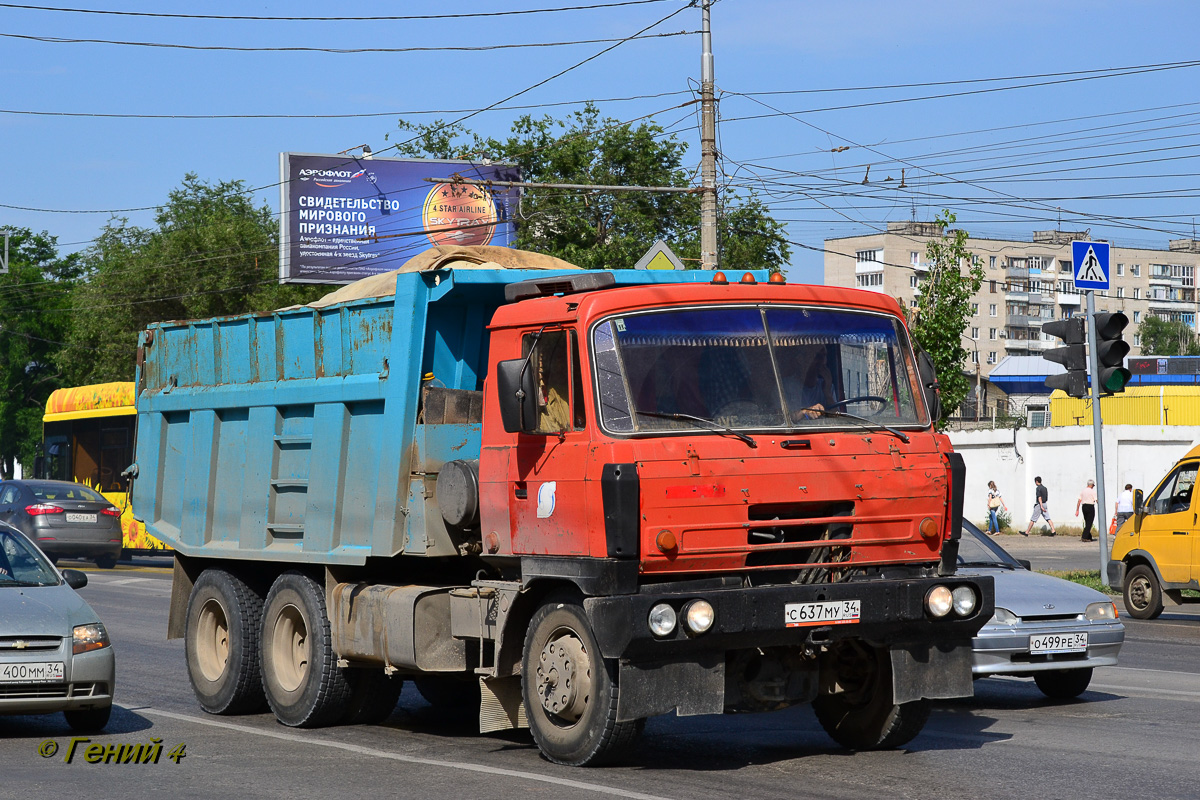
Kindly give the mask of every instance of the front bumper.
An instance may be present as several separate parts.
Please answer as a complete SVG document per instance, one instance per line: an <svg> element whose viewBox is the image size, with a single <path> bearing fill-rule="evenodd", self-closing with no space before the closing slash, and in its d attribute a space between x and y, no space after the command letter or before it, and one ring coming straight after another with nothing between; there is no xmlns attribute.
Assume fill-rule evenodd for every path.
<svg viewBox="0 0 1200 800"><path fill-rule="evenodd" d="M870 579L833 584L680 590L668 584L644 587L638 594L588 598L583 602L604 657L649 660L760 647L818 645L846 638L856 638L880 645L927 645L970 640L994 613L994 588L991 576L951 577L942 578ZM678 612L691 599L706 599L715 609L713 628L701 635L689 636L681 624L670 636L659 638L652 634L647 622L651 608L659 603L670 603ZM861 600L861 618L855 623L787 627L783 616L786 603L835 602L847 600ZM963 619L952 614L942 619L930 619L925 610L925 597L935 585L974 587L979 602L973 614Z"/></svg>
<svg viewBox="0 0 1200 800"><path fill-rule="evenodd" d="M104 708L112 705L115 679L115 659L113 648L109 647L75 655L62 655L60 651L25 659L29 661L50 661L65 660L63 683L0 684L0 714L45 714L71 710Z"/></svg>
<svg viewBox="0 0 1200 800"><path fill-rule="evenodd" d="M1045 624L994 625L985 627L972 641L972 673L977 677L993 675L1031 675L1035 672L1114 666L1124 639L1124 627L1119 621L1105 622L1068 622ZM1029 640L1032 634L1081 632L1088 632L1088 647L1085 653L1030 655Z"/></svg>

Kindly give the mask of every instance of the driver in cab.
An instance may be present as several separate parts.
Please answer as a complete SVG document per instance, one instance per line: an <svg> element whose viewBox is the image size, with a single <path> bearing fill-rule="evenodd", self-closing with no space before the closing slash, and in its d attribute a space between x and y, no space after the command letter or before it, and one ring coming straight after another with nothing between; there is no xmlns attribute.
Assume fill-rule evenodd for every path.
<svg viewBox="0 0 1200 800"><path fill-rule="evenodd" d="M833 379L827 364L827 352L825 347L820 345L806 345L790 349L786 357L780 359L781 370L788 370L782 376L782 380L785 398L793 419L815 419L821 416L829 406L833 405Z"/></svg>

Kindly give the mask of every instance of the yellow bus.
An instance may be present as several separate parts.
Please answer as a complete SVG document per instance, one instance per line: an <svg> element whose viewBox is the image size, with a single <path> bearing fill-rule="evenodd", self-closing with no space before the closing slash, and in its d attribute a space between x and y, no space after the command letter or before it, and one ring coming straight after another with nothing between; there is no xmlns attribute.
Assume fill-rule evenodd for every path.
<svg viewBox="0 0 1200 800"><path fill-rule="evenodd" d="M124 556L169 550L166 546L147 534L144 525L133 519L128 493L130 480L122 474L133 462L134 434L136 411L134 406L135 388L133 382L115 382L55 390L48 399L44 417L43 457L34 470L40 478L78 482L97 490L116 507L122 510L121 521Z"/></svg>

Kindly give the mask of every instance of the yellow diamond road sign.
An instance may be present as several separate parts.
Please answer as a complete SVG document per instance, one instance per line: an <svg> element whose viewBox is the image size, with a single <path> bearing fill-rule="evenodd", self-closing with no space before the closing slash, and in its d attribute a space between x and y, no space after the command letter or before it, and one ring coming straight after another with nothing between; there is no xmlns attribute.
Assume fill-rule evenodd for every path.
<svg viewBox="0 0 1200 800"><path fill-rule="evenodd" d="M682 270L686 268L665 242L659 239L635 265L634 269L663 270Z"/></svg>

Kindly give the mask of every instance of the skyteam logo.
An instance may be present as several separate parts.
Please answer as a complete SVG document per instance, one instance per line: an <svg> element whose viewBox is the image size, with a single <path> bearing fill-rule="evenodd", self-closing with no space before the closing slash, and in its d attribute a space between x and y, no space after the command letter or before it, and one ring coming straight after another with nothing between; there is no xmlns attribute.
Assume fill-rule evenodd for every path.
<svg viewBox="0 0 1200 800"><path fill-rule="evenodd" d="M338 188L350 184L356 179L365 176L370 182L375 183L375 177L373 173L368 173L364 170L342 169L306 169L299 170L298 179L303 182L311 180L314 184L323 188Z"/></svg>

